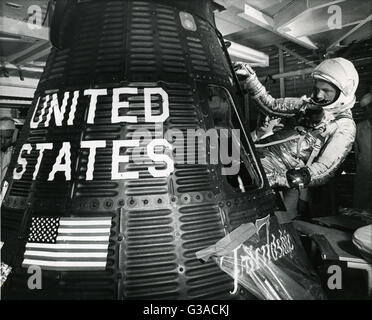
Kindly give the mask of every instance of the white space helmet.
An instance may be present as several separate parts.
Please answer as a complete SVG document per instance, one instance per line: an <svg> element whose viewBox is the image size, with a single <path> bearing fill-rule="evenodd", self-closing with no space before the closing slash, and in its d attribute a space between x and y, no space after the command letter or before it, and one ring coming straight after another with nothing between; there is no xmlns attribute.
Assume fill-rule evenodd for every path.
<svg viewBox="0 0 372 320"><path fill-rule="evenodd" d="M314 70L312 74L313 78L322 80L332 84L340 90L340 94L336 100L330 104L323 107L323 109L331 111L340 111L345 109L352 108L355 102L355 93L357 89L359 82L359 76L352 62L343 58L334 58L325 60L318 65Z"/></svg>

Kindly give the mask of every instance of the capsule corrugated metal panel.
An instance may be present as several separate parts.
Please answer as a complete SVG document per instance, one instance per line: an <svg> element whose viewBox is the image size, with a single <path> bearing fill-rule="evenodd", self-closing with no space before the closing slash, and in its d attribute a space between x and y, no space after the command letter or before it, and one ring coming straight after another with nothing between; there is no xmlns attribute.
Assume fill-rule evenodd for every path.
<svg viewBox="0 0 372 320"><path fill-rule="evenodd" d="M222 271L213 261L202 263L196 259L195 252L215 243L240 224L274 212L274 197L265 180L265 187L244 194L235 192L221 174L219 165L191 164L176 164L174 173L168 177L152 177L147 170L155 164L143 156L143 163L121 163L120 171L138 171L139 179L111 180L113 141L138 138L138 129L146 129L154 137L157 130L177 129L184 134L189 129L206 129L213 127L208 105L207 85L223 86L229 92L238 108L242 108L242 97L238 96L236 84L232 83L231 70L222 50L213 25L207 22L205 5L210 1L92 1L79 3L71 47L61 50L53 48L36 92L35 98L15 153L17 158L22 143L32 144L53 142L57 148L44 153L37 177L33 176L39 154L34 150L24 158L29 162L21 179L12 181L2 209L5 236L11 238L18 232L25 237L25 225L32 216L100 217L110 215L112 219L108 260L106 271L69 272L45 272L43 280L48 286L48 298L93 299L239 299L241 292L232 296L233 279ZM52 117L48 126L30 129L30 119L37 107L35 121L47 122L49 115L41 112L43 104L49 109L51 101L45 102L45 97L58 91L60 100L63 92L71 92L66 102L69 107L76 98L77 107L73 126L66 126L67 119L58 127ZM167 93L169 100L169 118L161 125L144 122L144 88L162 87ZM126 96L129 106L121 115L137 116L137 123L112 123L111 113L113 89L120 87L138 88L138 94ZM56 173L54 181L46 181L63 142L71 143L72 180L66 181L63 171ZM42 298L42 293L29 292L24 285L27 274L20 265L23 255L19 255L12 288L7 294L8 298L21 297ZM107 142L106 148L97 148L93 180L86 180L88 153L79 143L83 141L103 140ZM83 90L91 88L107 88L107 95L98 97L94 123L89 125L86 121L90 100ZM198 15L193 15L197 29L194 33L181 26L179 12L198 8ZM161 113L161 99L155 96L151 102L153 115ZM132 156L135 151L132 147L122 148L120 155ZM165 164L156 162L157 168L164 168ZM185 157L185 153L180 152L179 157ZM41 101L36 105L38 96ZM74 92L80 95L74 98Z"/></svg>

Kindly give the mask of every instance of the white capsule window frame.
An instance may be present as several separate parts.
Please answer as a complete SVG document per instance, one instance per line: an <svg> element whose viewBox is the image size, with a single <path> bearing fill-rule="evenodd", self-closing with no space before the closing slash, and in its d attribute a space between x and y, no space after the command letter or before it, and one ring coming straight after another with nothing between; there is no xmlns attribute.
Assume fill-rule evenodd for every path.
<svg viewBox="0 0 372 320"><path fill-rule="evenodd" d="M179 14L181 23L184 29L191 31L196 31L197 29L197 28L194 17L189 13L181 11Z"/></svg>

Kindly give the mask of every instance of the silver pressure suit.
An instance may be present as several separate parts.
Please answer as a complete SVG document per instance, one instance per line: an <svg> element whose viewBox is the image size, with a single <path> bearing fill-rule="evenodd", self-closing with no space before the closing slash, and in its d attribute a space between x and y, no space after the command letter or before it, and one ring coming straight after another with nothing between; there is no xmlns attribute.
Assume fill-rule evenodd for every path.
<svg viewBox="0 0 372 320"><path fill-rule="evenodd" d="M299 98L273 98L259 81L254 72L246 81L246 86L261 110L267 115L285 118L287 123L283 128L267 138L257 141L256 146L271 187L289 187L286 176L287 170L306 166L310 172L311 178L309 186L316 186L326 183L328 179L332 177L351 149L355 138L356 127L352 117L351 110L355 102L354 89L351 97L342 93L337 102L328 107L320 109L320 113L315 114L311 99L305 97Z"/></svg>

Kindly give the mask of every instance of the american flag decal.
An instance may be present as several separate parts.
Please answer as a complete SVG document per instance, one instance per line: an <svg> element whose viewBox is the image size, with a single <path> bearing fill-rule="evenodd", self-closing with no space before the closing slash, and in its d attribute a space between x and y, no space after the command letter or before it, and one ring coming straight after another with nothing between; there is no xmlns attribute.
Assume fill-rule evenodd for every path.
<svg viewBox="0 0 372 320"><path fill-rule="evenodd" d="M76 217L67 218L63 217L59 218L45 217L32 217L29 235L22 265L24 267L36 265L45 270L73 271L76 270L104 270L106 266L111 223L111 217L86 218Z"/></svg>

